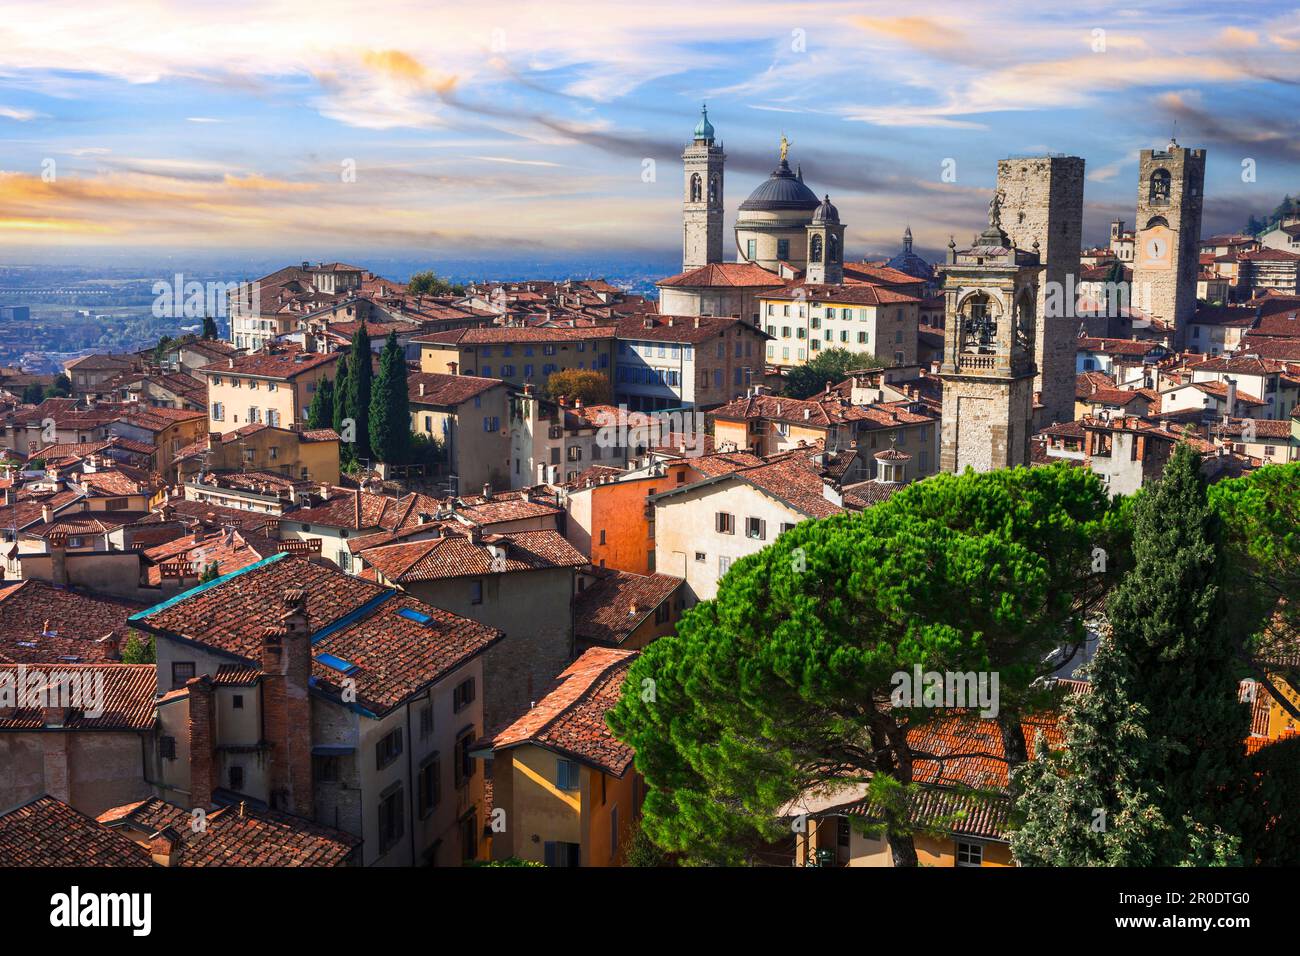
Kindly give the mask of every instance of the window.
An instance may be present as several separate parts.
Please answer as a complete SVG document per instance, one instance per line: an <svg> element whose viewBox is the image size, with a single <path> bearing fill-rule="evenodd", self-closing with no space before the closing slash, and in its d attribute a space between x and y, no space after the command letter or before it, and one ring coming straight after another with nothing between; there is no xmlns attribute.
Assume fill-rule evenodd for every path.
<svg viewBox="0 0 1300 956"><path fill-rule="evenodd" d="M477 854L478 826L476 813L471 811L469 815L460 823L463 860L472 860L476 858Z"/></svg>
<svg viewBox="0 0 1300 956"><path fill-rule="evenodd" d="M229 768L228 776L230 789L241 792L244 785L244 771L242 766L234 765Z"/></svg>
<svg viewBox="0 0 1300 956"><path fill-rule="evenodd" d="M216 421L224 421L225 417L224 404L219 402L213 402L211 416Z"/></svg>
<svg viewBox="0 0 1300 956"><path fill-rule="evenodd" d="M752 517L746 517L746 537L751 539L762 540L766 540L766 523L763 519Z"/></svg>
<svg viewBox="0 0 1300 956"><path fill-rule="evenodd" d="M544 862L547 867L580 867L580 845L575 843L552 841L546 841L544 845Z"/></svg>
<svg viewBox="0 0 1300 956"><path fill-rule="evenodd" d="M403 795L401 785L398 785L381 795L378 811L380 853L385 852L393 847L404 834L404 825Z"/></svg>
<svg viewBox="0 0 1300 956"><path fill-rule="evenodd" d="M794 523L786 522L782 522L780 530L780 533L784 534L786 532L794 528L795 527Z"/></svg>
<svg viewBox="0 0 1300 956"><path fill-rule="evenodd" d="M599 544L604 545L607 543L606 538L606 530L601 528L599 535Z"/></svg>
<svg viewBox="0 0 1300 956"><path fill-rule="evenodd" d="M756 257L756 239L747 239L746 256L748 260L753 261Z"/></svg>
<svg viewBox="0 0 1300 956"><path fill-rule="evenodd" d="M616 858L618 849L620 832L618 806L611 807L610 820L610 837L611 859Z"/></svg>
<svg viewBox="0 0 1300 956"><path fill-rule="evenodd" d="M982 866L983 848L981 844L957 841L956 845L957 867L975 867Z"/></svg>
<svg viewBox="0 0 1300 956"><path fill-rule="evenodd" d="M475 678L471 677L458 684L453 691L453 712L458 713L466 708L475 700L476 692L476 685Z"/></svg>
<svg viewBox="0 0 1300 956"><path fill-rule="evenodd" d="M668 622L671 615L671 606L666 600L655 609L655 624L658 625Z"/></svg>
<svg viewBox="0 0 1300 956"><path fill-rule="evenodd" d="M398 727L391 731L376 744L376 763L377 769L382 769L392 763L403 751L402 729Z"/></svg>
<svg viewBox="0 0 1300 956"><path fill-rule="evenodd" d="M317 781L334 783L340 781L341 769L339 757L331 755L313 755L314 776Z"/></svg>
<svg viewBox="0 0 1300 956"><path fill-rule="evenodd" d="M725 556L719 556L719 576L725 576L731 567L733 560L731 557Z"/></svg>
<svg viewBox="0 0 1300 956"><path fill-rule="evenodd" d="M780 260L785 261L789 259L789 249L790 247L789 240L785 239L777 239L777 258Z"/></svg>
<svg viewBox="0 0 1300 956"><path fill-rule="evenodd" d="M158 749L159 757L163 759L176 760L176 740L174 736L161 736L158 741Z"/></svg>
<svg viewBox="0 0 1300 956"><path fill-rule="evenodd" d="M715 529L717 533L728 534L734 534L735 528L734 515L724 512L717 512L715 516Z"/></svg>
<svg viewBox="0 0 1300 956"><path fill-rule="evenodd" d="M421 740L426 739L432 734L434 727L434 714L432 705L426 705L420 709L419 715L420 735Z"/></svg>
<svg viewBox="0 0 1300 956"><path fill-rule="evenodd" d="M459 788L469 781L473 777L475 760L471 755L471 749L474 738L474 730L472 724L458 735L455 748L455 785Z"/></svg>
<svg viewBox="0 0 1300 956"><path fill-rule="evenodd" d="M470 583L471 597L471 604L480 606L483 602L483 584L482 580L475 580Z"/></svg>
<svg viewBox="0 0 1300 956"><path fill-rule="evenodd" d="M436 753L425 759L419 771L417 777L417 806L419 814L422 819L428 816L438 804L441 798L440 775L440 761Z"/></svg>
<svg viewBox="0 0 1300 956"><path fill-rule="evenodd" d="M698 562L705 562L707 559L707 554L704 552L698 552L698 551L694 553L695 561Z"/></svg>
<svg viewBox="0 0 1300 956"><path fill-rule="evenodd" d="M564 759L557 759L556 784L560 790L572 792L580 789L580 765L575 761Z"/></svg>
<svg viewBox="0 0 1300 956"><path fill-rule="evenodd" d="M171 667L172 673L172 689L174 690L185 686L186 682L195 677L195 664L192 662L173 662Z"/></svg>
<svg viewBox="0 0 1300 956"><path fill-rule="evenodd" d="M244 699L242 694L236 694L232 696L232 709L244 709Z"/></svg>

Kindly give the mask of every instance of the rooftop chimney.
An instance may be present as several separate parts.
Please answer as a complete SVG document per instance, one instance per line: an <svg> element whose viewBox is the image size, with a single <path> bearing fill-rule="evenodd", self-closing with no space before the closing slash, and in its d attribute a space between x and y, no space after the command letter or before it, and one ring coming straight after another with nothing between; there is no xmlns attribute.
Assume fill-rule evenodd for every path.
<svg viewBox="0 0 1300 956"><path fill-rule="evenodd" d="M311 816L313 810L311 739L311 709L309 695L309 682L311 674L311 649L306 604L307 592L301 588L289 588L282 593L283 610L279 623L266 628L262 640L263 699L264 734L271 746L268 786L273 808L303 816Z"/></svg>
<svg viewBox="0 0 1300 956"><path fill-rule="evenodd" d="M422 381L418 383L418 394L421 398L425 395L425 383Z"/></svg>
<svg viewBox="0 0 1300 956"><path fill-rule="evenodd" d="M172 827L168 826L150 836L148 846L152 861L158 866L171 867L179 864L182 844L179 834Z"/></svg>

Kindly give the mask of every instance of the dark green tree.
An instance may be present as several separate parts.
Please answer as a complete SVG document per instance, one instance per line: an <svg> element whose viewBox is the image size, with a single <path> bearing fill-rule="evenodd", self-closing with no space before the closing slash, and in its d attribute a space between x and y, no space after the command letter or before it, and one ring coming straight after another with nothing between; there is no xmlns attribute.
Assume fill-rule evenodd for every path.
<svg viewBox="0 0 1300 956"><path fill-rule="evenodd" d="M72 384L70 378L64 373L60 373L55 379L52 385L45 393L45 397L66 397L71 395L72 391Z"/></svg>
<svg viewBox="0 0 1300 956"><path fill-rule="evenodd" d="M346 413L355 423L355 437L352 452L353 457L358 460L371 458L369 419L373 374L370 340L366 325L362 320L352 339L348 362Z"/></svg>
<svg viewBox="0 0 1300 956"><path fill-rule="evenodd" d="M327 378L323 378L317 382L316 390L308 411L308 427L314 429L329 428L333 427L334 407L334 389L332 381Z"/></svg>
<svg viewBox="0 0 1300 956"><path fill-rule="evenodd" d="M374 454L378 460L388 464L405 464L409 460L411 444L410 412L405 354L397 339L395 332L390 332L381 355L379 373L374 383L369 413L370 444Z"/></svg>
<svg viewBox="0 0 1300 956"><path fill-rule="evenodd" d="M127 640L121 651L122 662L128 664L151 664L156 663L155 640L152 635L145 636L133 630L129 632Z"/></svg>
<svg viewBox="0 0 1300 956"><path fill-rule="evenodd" d="M332 425L335 431L339 433L341 438L348 439L349 434L344 423L348 416L348 395L350 387L350 375L347 352L340 355L338 366L338 373L333 385L333 410ZM351 439L340 442L340 464L345 465L353 459L354 451L354 443Z"/></svg>
<svg viewBox="0 0 1300 956"><path fill-rule="evenodd" d="M204 316L202 327L202 339L213 340L219 338L219 333L215 318L208 316Z"/></svg>
<svg viewBox="0 0 1300 956"><path fill-rule="evenodd" d="M1243 740L1249 732L1249 708L1238 700L1242 638L1228 614L1222 523L1209 505L1198 454L1180 443L1160 480L1133 503L1133 565L1107 603L1108 629L1088 670L1091 691L1069 699L1064 709L1065 745L1051 755L1041 746L1034 761L1016 770L1017 812L1024 821L1013 837L1012 851L1022 865L1205 865L1237 861L1244 808L1245 758Z"/></svg>
<svg viewBox="0 0 1300 956"><path fill-rule="evenodd" d="M838 383L847 377L851 371L882 367L884 363L871 354L851 352L847 349L837 347L822 350L812 359L805 364L793 367L788 373L784 390L785 395L798 399L805 399L824 390L828 383Z"/></svg>
<svg viewBox="0 0 1300 956"><path fill-rule="evenodd" d="M435 296L456 295L463 295L466 288L462 285L453 284L439 277L431 269L412 274L407 284L407 291L413 295L431 295Z"/></svg>
<svg viewBox="0 0 1300 956"><path fill-rule="evenodd" d="M45 396L45 390L38 382L33 382L24 387L22 394L22 400L24 404L37 404L41 403Z"/></svg>
<svg viewBox="0 0 1300 956"><path fill-rule="evenodd" d="M1111 571L1092 560L1095 546L1121 551L1112 526L1116 512L1096 476L1084 470L1059 467L934 476L863 512L800 523L758 553L737 561L721 581L716 599L701 602L684 614L676 633L650 644L631 668L622 697L607 719L614 733L635 748L637 767L649 783L642 826L658 847L698 862L745 863L759 846L791 832L778 818L782 806L813 788L867 784L878 799L896 865L918 864L905 802L913 793L913 765L929 755L915 750L907 730L953 714L941 707L895 707L889 702L898 674L919 665L926 671L998 672L1000 709L1010 715L1010 736L1021 735L1013 714L1033 705L1032 683L1048 668L1043 660L1056 648L1077 646L1085 634L1083 622L1104 596Z"/></svg>

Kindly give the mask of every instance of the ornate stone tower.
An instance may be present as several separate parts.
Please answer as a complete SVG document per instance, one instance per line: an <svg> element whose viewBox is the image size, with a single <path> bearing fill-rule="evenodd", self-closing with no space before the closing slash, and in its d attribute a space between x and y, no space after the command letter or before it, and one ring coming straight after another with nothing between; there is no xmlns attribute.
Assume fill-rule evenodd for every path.
<svg viewBox="0 0 1300 956"><path fill-rule="evenodd" d="M723 257L723 177L725 157L721 143L715 143L713 126L708 120L706 107L702 107L701 118L694 131L693 142L685 148L682 156L684 163L683 248L683 272L711 263L721 262Z"/></svg>
<svg viewBox="0 0 1300 956"><path fill-rule="evenodd" d="M1195 310L1206 151L1202 149L1186 149L1172 140L1165 150L1141 150L1133 267L1132 298L1136 307L1173 326L1173 345L1183 348L1186 327Z"/></svg>
<svg viewBox="0 0 1300 956"><path fill-rule="evenodd" d="M1085 160L1065 155L999 160L996 187L1005 198L1002 208L1002 225L1015 248L1028 249L1037 241L1044 270L1038 290L1035 361L1039 370L1033 386L1042 404L1038 424L1073 421L1076 371L1076 353L1079 322L1074 310L1080 269Z"/></svg>
<svg viewBox="0 0 1300 956"><path fill-rule="evenodd" d="M845 227L840 223L837 209L827 195L816 210L808 227L808 255L806 271L806 282L813 284L839 284L843 282L843 237Z"/></svg>
<svg viewBox="0 0 1300 956"><path fill-rule="evenodd" d="M943 382L940 465L942 471L959 472L969 466L980 472L1028 464L1032 428L1039 275L1043 271L1038 250L1016 249L1001 227L1001 195L996 193L990 204L990 224L969 249L959 251L951 240L944 272L945 317L944 352L939 375Z"/></svg>

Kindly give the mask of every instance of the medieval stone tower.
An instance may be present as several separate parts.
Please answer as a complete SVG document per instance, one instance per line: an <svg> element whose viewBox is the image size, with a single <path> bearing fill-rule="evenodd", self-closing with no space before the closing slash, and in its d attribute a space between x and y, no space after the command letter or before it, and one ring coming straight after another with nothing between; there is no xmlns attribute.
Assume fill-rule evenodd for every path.
<svg viewBox="0 0 1300 956"><path fill-rule="evenodd" d="M725 156L721 143L715 143L713 125L708 121L706 106L695 129L692 143L686 147L682 155L684 163L683 246L683 272L708 264L721 262L723 257L723 175Z"/></svg>
<svg viewBox="0 0 1300 956"><path fill-rule="evenodd" d="M943 382L940 469L947 472L960 472L968 466L979 472L1028 464L1032 429L1039 280L1042 269L1038 250L1017 249L1001 226L1001 195L996 193L990 205L990 224L969 249L959 251L951 240L944 270L945 321L944 350L939 376Z"/></svg>
<svg viewBox="0 0 1300 956"><path fill-rule="evenodd" d="M1004 198L1001 212L1002 226L1016 248L1030 249L1037 241L1044 270L1038 290L1035 361L1039 371L1033 386L1040 396L1039 426L1074 420L1074 406L1077 338L1079 322L1073 308L1079 278L1084 185L1084 158L1070 156L1046 156L998 161L997 188Z"/></svg>
<svg viewBox="0 0 1300 956"><path fill-rule="evenodd" d="M1173 346L1183 348L1186 328L1195 311L1206 153L1205 149L1187 149L1172 141L1164 150L1142 150L1140 156L1139 183L1133 266L1132 303L1155 318L1173 326Z"/></svg>

